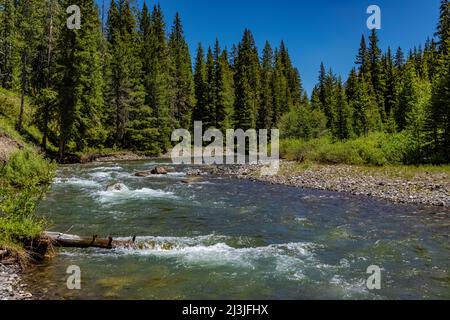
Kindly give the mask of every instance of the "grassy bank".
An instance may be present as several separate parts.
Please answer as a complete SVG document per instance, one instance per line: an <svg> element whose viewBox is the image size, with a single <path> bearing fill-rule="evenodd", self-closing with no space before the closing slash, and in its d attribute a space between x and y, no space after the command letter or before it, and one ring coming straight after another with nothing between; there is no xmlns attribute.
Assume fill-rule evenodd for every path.
<svg viewBox="0 0 450 320"><path fill-rule="evenodd" d="M24 243L40 234L45 226L45 219L35 216L34 211L37 204L44 195L52 180L56 166L46 159L35 146L43 136L33 124L33 108L27 101L25 105L24 128L20 133L15 130L16 119L20 103L18 96L0 88L0 249L5 249L12 255L24 262L28 256L24 248Z"/></svg>
<svg viewBox="0 0 450 320"><path fill-rule="evenodd" d="M418 151L417 148L406 133L391 134L375 133L368 136L345 141L334 141L328 136L316 139L308 140L285 139L280 141L280 154L282 158L302 162L313 162L321 164L336 164L359 165L379 166L409 164L414 163L415 157Z"/></svg>

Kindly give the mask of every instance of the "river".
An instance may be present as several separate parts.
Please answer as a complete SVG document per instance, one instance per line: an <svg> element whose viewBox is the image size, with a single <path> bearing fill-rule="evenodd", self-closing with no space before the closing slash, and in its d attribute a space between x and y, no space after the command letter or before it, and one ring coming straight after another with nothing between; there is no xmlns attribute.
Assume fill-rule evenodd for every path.
<svg viewBox="0 0 450 320"><path fill-rule="evenodd" d="M438 214L445 209L439 208L392 204L385 201L330 192L311 190L210 176L190 184L182 183L188 166L174 166L175 172L143 178L133 176L135 172L169 164L160 160L60 166L55 181L46 197L39 205L38 212L49 220L51 230L87 236L97 235L129 238L135 234L143 249L124 249L107 250L97 249L57 249L57 254L32 269L25 277L35 297L49 299L450 299L450 217ZM68 290L66 269L72 265L80 266L81 274L81 290ZM367 286L367 268L372 265L381 267L381 290L369 290ZM116 182L124 183L129 190L118 192L105 191L107 186Z"/></svg>

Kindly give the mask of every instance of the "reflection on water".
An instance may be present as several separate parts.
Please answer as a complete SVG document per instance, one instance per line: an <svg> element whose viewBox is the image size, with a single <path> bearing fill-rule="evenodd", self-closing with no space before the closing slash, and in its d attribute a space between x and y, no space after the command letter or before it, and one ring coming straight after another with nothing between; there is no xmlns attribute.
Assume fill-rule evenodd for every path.
<svg viewBox="0 0 450 320"><path fill-rule="evenodd" d="M301 189L208 176L186 183L186 166L173 166L175 172L143 178L134 176L135 172L153 168L155 161L60 167L54 184L46 199L40 204L39 211L53 221L52 230L83 235L110 235L127 238L136 235L140 250L60 249L56 257L35 268L27 277L37 297L57 299L383 299L450 298L450 219L444 215L435 215L444 209L392 204L381 201L328 192ZM366 288L367 268L370 264L382 267L382 290L371 291ZM68 290L66 286L66 268L71 265L79 265L82 273L82 290ZM105 191L112 183L122 183L127 187L122 191Z"/></svg>

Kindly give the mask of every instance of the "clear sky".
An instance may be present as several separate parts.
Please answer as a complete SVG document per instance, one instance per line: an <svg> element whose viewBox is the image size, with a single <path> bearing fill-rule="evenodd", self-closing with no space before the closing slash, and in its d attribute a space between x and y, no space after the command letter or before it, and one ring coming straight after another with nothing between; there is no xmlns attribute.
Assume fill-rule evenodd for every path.
<svg viewBox="0 0 450 320"><path fill-rule="evenodd" d="M260 52L267 38L273 46L278 46L281 40L285 41L294 64L300 71L305 89L310 93L316 82L320 61L324 62L327 68L332 67L335 72L345 78L353 65L362 33L369 34L366 24L367 17L366 10L369 5L375 4L381 7L382 28L379 32L380 38L380 45L384 51L389 45L394 48L401 46L406 53L410 48L424 43L427 37L434 35L439 13L439 0L375 0L371 1L361 0L160 0L169 31L176 11L180 12L187 40L194 58L198 42L202 42L203 46L213 45L216 38L220 40L221 45L230 48L233 43L238 43L245 28L251 28ZM152 7L158 1L154 0L145 0L148 6ZM144 0L135 0L141 6ZM104 0L108 6L110 0Z"/></svg>

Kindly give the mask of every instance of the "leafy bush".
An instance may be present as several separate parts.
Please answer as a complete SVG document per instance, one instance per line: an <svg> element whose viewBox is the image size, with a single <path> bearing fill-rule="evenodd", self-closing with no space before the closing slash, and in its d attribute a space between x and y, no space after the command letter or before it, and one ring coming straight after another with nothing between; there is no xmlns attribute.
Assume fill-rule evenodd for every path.
<svg viewBox="0 0 450 320"><path fill-rule="evenodd" d="M404 133L394 134L375 133L368 136L346 141L334 141L329 137L325 137L308 141L285 139L280 142L280 153L282 157L290 160L301 161L312 161L320 163L329 164L371 165L377 166L381 166L389 164L396 164L407 163L411 154L415 154L414 146L410 143L408 134Z"/></svg>
<svg viewBox="0 0 450 320"><path fill-rule="evenodd" d="M8 162L0 171L0 176L14 186L21 187L45 184L50 183L53 176L54 164L51 164L30 148L26 148L18 151L12 155Z"/></svg>
<svg viewBox="0 0 450 320"><path fill-rule="evenodd" d="M0 248L8 248L17 253L23 251L22 246L22 241L32 239L38 235L43 229L45 224L45 220L34 215L35 207L44 195L53 177L55 166L47 161L31 148L27 147L18 151L11 156L8 161L0 170Z"/></svg>

